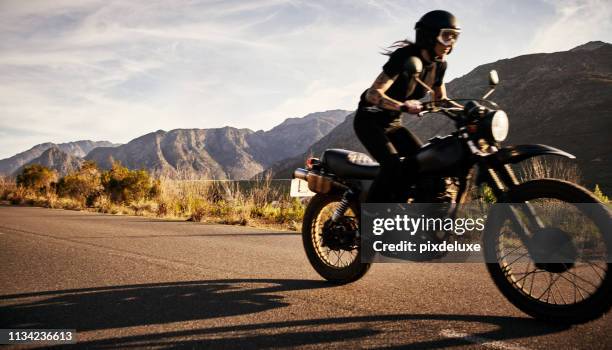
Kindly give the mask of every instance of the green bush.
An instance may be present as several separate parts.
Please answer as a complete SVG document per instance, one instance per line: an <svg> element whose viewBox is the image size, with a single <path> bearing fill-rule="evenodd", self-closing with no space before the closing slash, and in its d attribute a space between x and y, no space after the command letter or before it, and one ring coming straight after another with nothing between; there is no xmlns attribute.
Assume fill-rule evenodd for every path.
<svg viewBox="0 0 612 350"><path fill-rule="evenodd" d="M88 206L92 206L101 194L103 189L100 177L100 172L94 161L86 161L77 172L69 174L59 180L57 187L57 192L60 197L68 197L79 201Z"/></svg>
<svg viewBox="0 0 612 350"><path fill-rule="evenodd" d="M23 168L22 172L17 176L16 181L17 185L41 194L45 194L51 192L54 181L58 178L56 172L48 168L38 164L33 164Z"/></svg>
<svg viewBox="0 0 612 350"><path fill-rule="evenodd" d="M158 182L152 180L147 171L143 170L130 170L119 163L115 162L110 170L101 174L101 183L104 189L104 192L110 196L111 200L115 203L129 204L147 199L155 198L160 193L160 187Z"/></svg>
<svg viewBox="0 0 612 350"><path fill-rule="evenodd" d="M608 196L606 196L600 188L598 184L596 184L593 192L596 197L602 202L607 204L608 202L609 204L610 200Z"/></svg>

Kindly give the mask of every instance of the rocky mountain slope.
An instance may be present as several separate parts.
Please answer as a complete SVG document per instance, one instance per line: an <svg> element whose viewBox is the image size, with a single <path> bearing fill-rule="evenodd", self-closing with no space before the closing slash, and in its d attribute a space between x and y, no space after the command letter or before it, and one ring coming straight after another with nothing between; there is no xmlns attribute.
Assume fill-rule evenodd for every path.
<svg viewBox="0 0 612 350"><path fill-rule="evenodd" d="M83 159L63 151L57 146L52 146L52 147L43 152L40 156L32 160L26 164L24 166L32 164L39 164L48 168L56 170L59 176L63 176L71 172L78 170L83 162ZM23 165L14 172L19 173L23 168Z"/></svg>
<svg viewBox="0 0 612 350"><path fill-rule="evenodd" d="M145 168L155 174L176 178L193 179L197 178L216 179L247 179L262 171L276 161L301 154L313 143L329 132L345 118L349 111L335 110L310 114L302 118L290 118L268 131L256 131L228 127L209 129L177 129L166 132L162 130L139 137L122 146L97 148L87 155L86 159L95 161L103 168L109 168L114 160L130 168Z"/></svg>
<svg viewBox="0 0 612 350"><path fill-rule="evenodd" d="M526 55L482 65L465 75L446 84L449 96L456 98L482 96L486 89L488 71L494 68L498 71L501 81L496 91L491 97L508 113L510 121L509 139L503 144L541 143L560 148L576 155L586 184L590 185L599 184L610 193L612 189L610 155L612 151L610 136L612 125L612 44L600 42L591 42L564 52ZM271 168L276 177L288 178L294 168L302 165L305 158L310 154L319 155L325 148L336 147L363 150L352 129L352 120L350 117L324 137L312 145L309 150L300 156L280 162ZM403 119L404 124L419 135L424 140L437 134L445 134L452 130L452 126L444 117L431 115L419 120L415 116L405 115Z"/></svg>
<svg viewBox="0 0 612 350"><path fill-rule="evenodd" d="M47 143L38 145L29 150L0 161L0 174L10 175L21 170L24 165L38 163L55 169L62 175L78 167L84 159L94 160L103 168L110 168L113 161L119 161L128 168L137 169L144 168L157 175L189 179L247 179L267 168L276 161L301 154L313 143L317 141L344 120L349 111L339 110L332 110L324 112L313 113L301 118L290 118L268 131L255 131L230 127L207 129L179 129L168 131L159 130L139 137L124 145L116 145L109 142L82 141L60 144Z"/></svg>
<svg viewBox="0 0 612 350"><path fill-rule="evenodd" d="M0 160L0 175L10 175L25 165L40 157L43 153L52 148L56 148L60 151L70 156L82 158L86 155L93 149L97 147L113 147L118 145L107 141L98 141L83 140L79 141L58 144L52 143L47 143L39 144L26 151L20 153L8 158ZM57 156L57 151L52 153Z"/></svg>

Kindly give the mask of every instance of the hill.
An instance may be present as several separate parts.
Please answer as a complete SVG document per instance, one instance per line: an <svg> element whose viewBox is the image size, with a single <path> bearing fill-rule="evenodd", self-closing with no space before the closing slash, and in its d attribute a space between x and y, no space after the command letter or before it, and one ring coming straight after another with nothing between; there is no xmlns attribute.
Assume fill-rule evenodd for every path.
<svg viewBox="0 0 612 350"><path fill-rule="evenodd" d="M604 42L590 42L568 51L526 55L482 65L467 74L448 83L447 88L449 96L456 98L482 96L486 88L487 74L492 68L497 70L501 80L496 92L491 96L508 114L510 119L510 129L509 138L504 144L542 143L557 147L576 155L586 184L591 186L598 182L609 194L612 188L610 156L612 149L609 135L612 125L612 45ZM334 147L363 150L352 129L352 118L349 118L299 156L279 162L270 168L275 177L283 178L290 177L292 170L301 165L309 154L319 155L324 149ZM445 134L452 130L452 126L445 118L431 115L422 119L405 114L402 122L423 140L438 134Z"/></svg>

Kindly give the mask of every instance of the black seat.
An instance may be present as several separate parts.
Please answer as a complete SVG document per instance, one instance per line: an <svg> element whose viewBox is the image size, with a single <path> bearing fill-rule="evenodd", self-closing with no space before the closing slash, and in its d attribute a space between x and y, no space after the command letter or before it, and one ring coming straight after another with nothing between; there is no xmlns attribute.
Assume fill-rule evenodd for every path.
<svg viewBox="0 0 612 350"><path fill-rule="evenodd" d="M374 161L366 154L342 149L329 149L324 151L321 157L321 163L326 170L338 176L347 178L362 179L374 179L378 173L380 165Z"/></svg>

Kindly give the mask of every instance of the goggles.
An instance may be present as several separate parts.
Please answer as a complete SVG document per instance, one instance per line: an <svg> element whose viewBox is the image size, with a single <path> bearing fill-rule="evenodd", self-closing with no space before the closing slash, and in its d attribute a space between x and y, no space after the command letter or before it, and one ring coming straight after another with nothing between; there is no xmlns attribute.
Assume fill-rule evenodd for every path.
<svg viewBox="0 0 612 350"><path fill-rule="evenodd" d="M438 35L436 39L441 44L446 46L450 46L456 42L458 38L461 31L457 29L456 29L445 28L440 30Z"/></svg>

